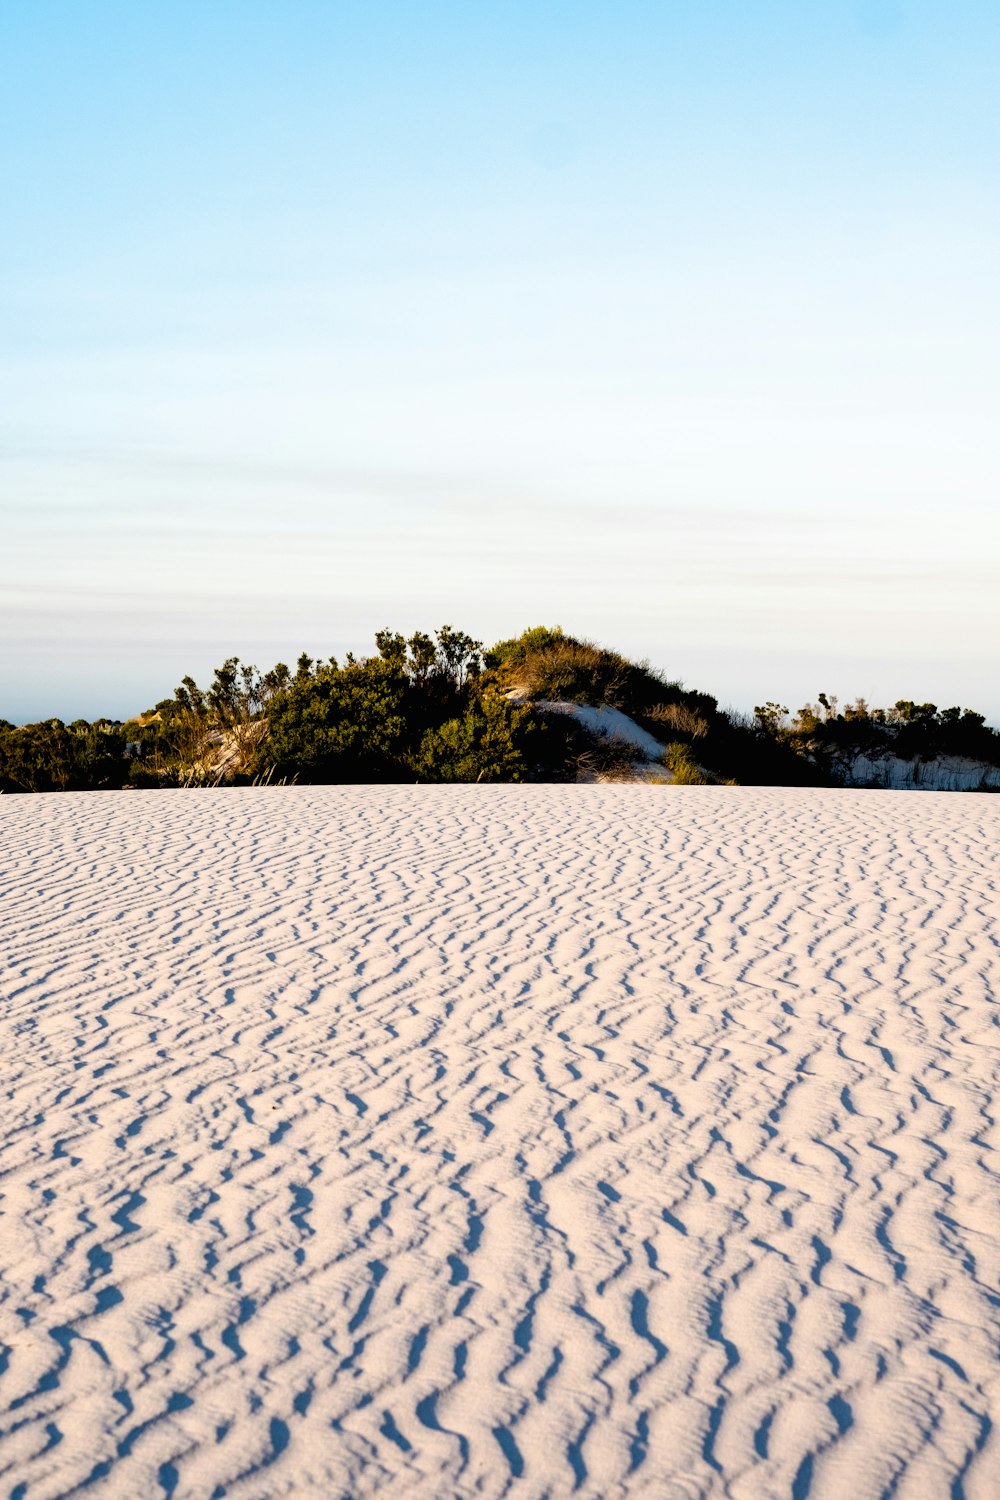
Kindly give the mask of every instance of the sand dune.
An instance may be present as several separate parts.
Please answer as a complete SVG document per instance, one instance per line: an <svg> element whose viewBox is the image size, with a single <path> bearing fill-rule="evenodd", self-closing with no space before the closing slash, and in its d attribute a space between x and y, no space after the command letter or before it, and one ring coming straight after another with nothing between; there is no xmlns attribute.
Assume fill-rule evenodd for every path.
<svg viewBox="0 0 1000 1500"><path fill-rule="evenodd" d="M604 1496L983 1499L998 1494L1000 1139L997 1131L1000 799L949 794L575 786L254 790L2 798L3 1043L0 1471L9 1496Z"/></svg>

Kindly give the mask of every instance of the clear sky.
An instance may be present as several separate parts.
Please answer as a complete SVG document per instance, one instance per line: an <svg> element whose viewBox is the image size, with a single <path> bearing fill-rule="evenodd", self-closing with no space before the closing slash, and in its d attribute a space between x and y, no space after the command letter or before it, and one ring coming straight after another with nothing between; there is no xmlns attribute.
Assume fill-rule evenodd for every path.
<svg viewBox="0 0 1000 1500"><path fill-rule="evenodd" d="M0 639L0 718L127 716L234 653L258 663L369 648L375 628L425 629L447 621L489 641L543 622L622 648L739 707L775 697L794 707L820 691L970 704L1000 724L1000 119L1000 9L995 0L397 0L126 0L4 0L0 8Z"/></svg>

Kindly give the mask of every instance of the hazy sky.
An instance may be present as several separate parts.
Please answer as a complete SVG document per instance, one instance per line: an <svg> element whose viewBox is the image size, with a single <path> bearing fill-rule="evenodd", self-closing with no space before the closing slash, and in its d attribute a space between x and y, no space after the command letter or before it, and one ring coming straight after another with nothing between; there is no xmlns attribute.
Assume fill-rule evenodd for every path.
<svg viewBox="0 0 1000 1500"><path fill-rule="evenodd" d="M740 707L774 696L793 707L820 691L969 703L1000 723L1000 191L997 0L566 0L358 0L127 0L4 0L0 8L0 640L0 717L128 715L234 653L258 663L369 647L374 630L455 624L489 641L546 622L627 650Z"/></svg>

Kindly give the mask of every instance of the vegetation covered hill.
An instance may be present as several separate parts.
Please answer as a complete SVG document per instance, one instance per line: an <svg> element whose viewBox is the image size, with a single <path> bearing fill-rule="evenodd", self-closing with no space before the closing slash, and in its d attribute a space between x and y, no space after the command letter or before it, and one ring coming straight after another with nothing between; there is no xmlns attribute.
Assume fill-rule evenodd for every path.
<svg viewBox="0 0 1000 1500"><path fill-rule="evenodd" d="M496 781L571 781L630 777L679 782L812 785L851 782L851 767L879 765L886 759L962 757L971 764L1000 768L1000 737L974 712L899 701L892 710L869 709L861 700L838 714L836 700L823 695L792 718L781 704L766 703L750 718L721 709L712 695L684 688L641 663L553 628L535 628L490 648L445 625L432 635L379 631L371 657L318 661L302 654L293 670L281 662L265 673L232 657L218 668L207 690L186 676L172 696L128 722L0 724L0 789L8 792L273 782Z"/></svg>

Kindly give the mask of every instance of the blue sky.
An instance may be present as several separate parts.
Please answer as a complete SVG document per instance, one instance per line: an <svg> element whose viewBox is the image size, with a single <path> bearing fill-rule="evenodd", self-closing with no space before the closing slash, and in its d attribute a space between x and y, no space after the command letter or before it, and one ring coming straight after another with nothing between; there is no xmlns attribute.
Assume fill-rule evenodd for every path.
<svg viewBox="0 0 1000 1500"><path fill-rule="evenodd" d="M1000 723L999 519L1000 143L995 99L1000 7L965 0L646 3L365 3L6 0L0 10L0 472L0 717L128 715L234 653L258 663L367 647L382 624L409 631L449 621L489 641L545 621L629 651L740 707L774 696L794 707L820 691L968 703Z"/></svg>

